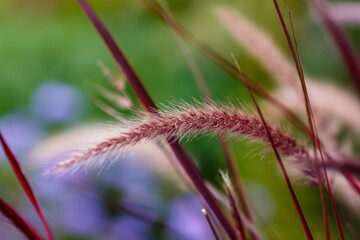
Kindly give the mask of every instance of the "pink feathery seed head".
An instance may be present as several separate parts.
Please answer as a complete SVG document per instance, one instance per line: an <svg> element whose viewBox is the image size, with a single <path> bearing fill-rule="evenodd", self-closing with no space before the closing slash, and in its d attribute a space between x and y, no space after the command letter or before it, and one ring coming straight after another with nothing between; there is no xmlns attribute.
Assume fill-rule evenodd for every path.
<svg viewBox="0 0 360 240"><path fill-rule="evenodd" d="M286 57L272 39L267 33L244 16L237 12L225 7L220 7L215 10L217 16L242 47L261 63L261 65L273 75L275 80L283 84L288 84L298 86L298 76L296 70L291 62Z"/></svg>
<svg viewBox="0 0 360 240"><path fill-rule="evenodd" d="M342 2L338 1L340 2L334 2L327 4L327 6L328 10L332 17L335 21L341 24L345 24L358 25L360 24L360 6L359 2L352 1Z"/></svg>
<svg viewBox="0 0 360 240"><path fill-rule="evenodd" d="M304 113L305 109L303 102L303 94L298 79L298 75L296 69L291 61L289 61L278 45L274 42L270 35L254 24L244 16L239 13L224 7L218 7L216 14L228 30L234 36L238 43L258 61L262 67L270 73L278 84L279 88L274 95L278 99L288 108L294 111ZM339 87L328 83L328 80L308 77L306 83L313 111L315 117L323 116L336 118L344 124L350 127L359 133L360 129L359 125L360 113L358 110L360 106L358 99ZM352 6L355 12L355 4L348 4L335 4L342 8L346 6L349 10ZM359 14L360 4L357 4ZM268 101L267 106L268 109L270 105Z"/></svg>
<svg viewBox="0 0 360 240"><path fill-rule="evenodd" d="M131 147L143 141L155 140L160 137L167 139L172 139L176 137L182 138L196 136L201 134L214 135L224 135L239 138L243 138L268 143L268 138L265 128L257 118L246 116L252 114L246 114L232 105L226 105L207 101L204 103L197 102L194 106L189 104L184 104L172 109L168 108L156 114L152 114L144 115L130 122L125 131L119 131L119 134L109 138L88 149L81 153L75 155L67 161L58 164L49 171L65 169L78 164L87 163L94 164L89 160L101 158L103 162L109 155L118 154L124 148ZM301 161L308 158L308 153L305 147L298 145L294 139L288 135L283 133L280 129L274 128L268 125L276 146L284 156L293 157Z"/></svg>

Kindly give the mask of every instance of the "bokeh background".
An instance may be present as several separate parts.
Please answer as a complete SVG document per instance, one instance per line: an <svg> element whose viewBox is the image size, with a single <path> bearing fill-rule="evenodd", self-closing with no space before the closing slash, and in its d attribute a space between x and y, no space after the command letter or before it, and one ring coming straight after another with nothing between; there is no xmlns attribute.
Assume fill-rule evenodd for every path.
<svg viewBox="0 0 360 240"><path fill-rule="evenodd" d="M33 154L40 144L63 133L85 128L89 136L100 124L116 121L94 103L100 86L112 90L112 86L97 65L98 60L103 61L116 76L121 72L114 62L105 46L75 0L29 0L0 1L0 128L22 164L43 206L44 212L57 239L211 239L210 229L201 213L201 205L196 196L165 173L160 174L144 155L134 153L125 156L109 167L102 169L89 169L62 176L41 175L56 160ZM171 31L150 12L140 1L126 0L91 1L90 3L109 28L155 101L166 105L181 100L190 101L193 97L201 99L201 95L180 49ZM238 45L216 17L213 10L218 6L228 6L240 12L267 31L290 58L283 33L271 1L170 0L169 5L175 17L195 35L231 61L230 53L234 53L243 69L251 76L270 90L275 86L274 81L248 53ZM231 141L232 148L238 161L238 165L253 204L265 223L266 232L272 232L280 239L304 239L304 235L286 187L277 167L272 154L256 154L260 146L243 141ZM303 64L306 73L313 76L322 76L352 92L351 82L327 34L312 12L306 0L289 0ZM217 138L200 137L184 143L205 178L221 189L220 169L226 169ZM215 99L237 98L245 104L250 104L246 88L217 66L194 50L193 54ZM42 227L15 178L3 154L0 153L0 196L9 202L42 232ZM318 189L296 183L296 191L316 239L323 239L322 215ZM24 239L2 216L0 222L0 239ZM360 48L359 28L350 25L346 30L356 47ZM126 88L137 109L142 109L132 90ZM331 216L332 232L336 234L333 216ZM132 111L124 110L123 114L132 115Z"/></svg>

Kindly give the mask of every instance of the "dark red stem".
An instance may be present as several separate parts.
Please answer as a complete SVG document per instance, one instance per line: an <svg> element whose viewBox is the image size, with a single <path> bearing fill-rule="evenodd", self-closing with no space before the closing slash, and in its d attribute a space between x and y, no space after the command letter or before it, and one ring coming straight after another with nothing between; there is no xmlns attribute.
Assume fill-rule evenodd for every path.
<svg viewBox="0 0 360 240"><path fill-rule="evenodd" d="M344 175L351 184L353 187L358 193L359 195L360 193L360 187L359 183L354 176L348 173L345 173Z"/></svg>
<svg viewBox="0 0 360 240"><path fill-rule="evenodd" d="M140 80L122 52L105 26L85 0L78 0L78 2L101 36L114 58L125 74L130 84L146 109L152 113L157 113L157 107L143 86ZM174 139L170 139L168 142L172 150L183 168L191 180L195 187L201 195L220 223L230 239L236 239L236 232L230 223L214 197L206 186L204 180L193 161L183 147Z"/></svg>
<svg viewBox="0 0 360 240"><path fill-rule="evenodd" d="M12 222L16 227L20 231L30 240L44 240L44 239L40 234L36 232L36 230L32 228L32 226L27 223L13 208L0 198L0 210L3 214L5 216L10 220L12 221Z"/></svg>
<svg viewBox="0 0 360 240"><path fill-rule="evenodd" d="M26 177L18 161L15 156L12 152L8 145L3 137L2 133L0 131L0 140L5 153L16 176L18 180L30 201L34 207L39 217L43 224L47 234L49 240L53 240L54 239L51 232L50 228L46 220L42 210L38 201L31 187L29 182Z"/></svg>
<svg viewBox="0 0 360 240"><path fill-rule="evenodd" d="M245 81L245 84L247 88L253 102L261 119L263 125L265 129L270 142L276 156L279 165L281 169L282 173L284 177L291 196L294 203L301 222L307 238L309 240L313 240L313 237L302 210L298 200L294 191L290 180L288 174L282 161L279 153L277 149L272 136L269 129L268 125L265 120L252 92L250 87L246 79L244 77ZM240 68L238 64L237 65L238 69L241 69ZM240 70L238 71L241 72Z"/></svg>
<svg viewBox="0 0 360 240"><path fill-rule="evenodd" d="M315 158L316 162L318 159L316 149L318 145L322 164L324 164L323 154L319 138L318 137L316 129L316 125L313 119L313 114L309 98L302 66L296 38L290 11L286 0L284 0L286 5L290 21L295 47L293 46L290 35L288 31L284 20L282 14L278 5L277 0L273 0L274 4L282 26L284 32L297 69L300 80L305 103L307 118L309 126L309 130L310 136ZM317 176L319 187L324 218L325 231L327 240L331 239L329 227L329 221L326 207L324 199L324 194L323 189L321 185L323 182L321 172L317 169ZM327 174L325 166L323 169L325 181L327 187L329 191L330 196L333 210L341 239L344 239L343 230L339 219L337 210Z"/></svg>
<svg viewBox="0 0 360 240"><path fill-rule="evenodd" d="M360 62L355 50L351 43L340 27L338 25L332 18L327 9L324 3L319 0L311 0L311 1L315 7L316 12L317 11L332 37L332 38L336 45L352 77L355 86L360 97Z"/></svg>

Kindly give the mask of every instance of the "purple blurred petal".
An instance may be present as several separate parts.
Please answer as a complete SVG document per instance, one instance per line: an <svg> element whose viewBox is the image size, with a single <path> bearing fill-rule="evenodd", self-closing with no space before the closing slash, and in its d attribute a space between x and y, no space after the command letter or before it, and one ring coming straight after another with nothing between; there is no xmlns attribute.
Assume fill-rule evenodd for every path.
<svg viewBox="0 0 360 240"><path fill-rule="evenodd" d="M24 235L23 234L19 232L19 230L14 227L8 220L3 217L0 217L0 233L1 239L21 240L25 239Z"/></svg>
<svg viewBox="0 0 360 240"><path fill-rule="evenodd" d="M87 197L68 189L68 192L52 193L57 196L57 199L52 198L50 201L48 198L46 204L47 208L47 216L51 219L51 223L54 229L58 229L58 231L70 234L88 236L95 235L102 228L104 220L103 207L96 201L92 199Z"/></svg>
<svg viewBox="0 0 360 240"><path fill-rule="evenodd" d="M37 190L38 196L51 201L58 199L59 194L60 195L68 194L77 190L75 186L82 186L88 184L88 180L83 172L78 171L73 173L66 173L60 177L62 178L52 176L44 175L39 174L34 176L33 182L35 183L34 186Z"/></svg>
<svg viewBox="0 0 360 240"><path fill-rule="evenodd" d="M170 214L168 220L168 226L175 230L187 239L191 239L195 240L200 239L214 239L214 238L204 216L201 211L203 207L197 198L192 195L176 198L172 203L170 209Z"/></svg>
<svg viewBox="0 0 360 240"><path fill-rule="evenodd" d="M31 104L31 111L38 117L42 120L46 122L55 123L65 123L73 121L79 119L85 111L86 104L84 98L82 94L79 90L72 86L63 83L58 81L50 81L41 85L35 92L32 99Z"/></svg>
<svg viewBox="0 0 360 240"><path fill-rule="evenodd" d="M7 115L6 115L0 119L0 128L9 145L12 149L15 155L19 155L29 150L42 139L44 133L43 129L30 118L26 115L22 113L12 113ZM1 150L0 157L4 157L4 154Z"/></svg>
<svg viewBox="0 0 360 240"><path fill-rule="evenodd" d="M127 216L123 216L116 219L111 228L107 237L101 239L112 240L124 239L139 240L144 240L149 239L150 232L149 231L149 225L147 224Z"/></svg>
<svg viewBox="0 0 360 240"><path fill-rule="evenodd" d="M103 207L96 198L92 197L91 187L88 185L90 181L85 174L79 171L79 172L66 174L60 178L58 177L38 175L34 177L35 186L39 197L46 209L46 214L50 220L50 223L54 229L72 235L88 236L93 235L100 230L104 221L104 209Z"/></svg>
<svg viewBox="0 0 360 240"><path fill-rule="evenodd" d="M103 170L101 174L101 178L105 183L116 186L120 188L126 187L130 184L135 185L141 185L145 187L153 187L156 183L156 175L143 163L142 159L140 159L135 155L127 156L119 159L112 165L108 168Z"/></svg>
<svg viewBox="0 0 360 240"><path fill-rule="evenodd" d="M156 193L154 190L158 188L157 183L157 177L143 162L143 161L135 156L127 156L120 159L113 165L109 168L102 171L99 177L103 185L109 187L114 187L122 192L122 201L134 204L149 210L151 212L155 212L159 213L162 206L162 202L160 194Z"/></svg>
<svg viewBox="0 0 360 240"><path fill-rule="evenodd" d="M98 204L86 198L86 197L79 196L75 195L65 196L65 203L59 212L59 218L63 219L63 223L70 232L80 234L94 233L97 230L99 230L99 221L102 217L103 211L102 207Z"/></svg>

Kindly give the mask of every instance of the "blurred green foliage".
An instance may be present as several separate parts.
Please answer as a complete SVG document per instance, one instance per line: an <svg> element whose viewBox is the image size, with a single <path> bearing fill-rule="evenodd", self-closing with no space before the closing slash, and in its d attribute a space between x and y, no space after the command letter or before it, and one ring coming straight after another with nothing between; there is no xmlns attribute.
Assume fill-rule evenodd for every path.
<svg viewBox="0 0 360 240"><path fill-rule="evenodd" d="M0 116L15 109L26 109L34 90L43 82L55 79L77 86L85 92L91 91L94 82L110 88L109 84L96 64L97 59L103 61L116 73L120 72L105 46L75 1L13 0L0 2L0 97ZM127 56L155 101L166 104L170 101L189 100L193 97L200 98L200 94L185 60L170 30L144 7L140 1L122 0L96 1L89 1L108 27ZM231 6L244 14L271 34L288 55L285 39L271 1L240 1L170 0L169 4L176 18L194 33L197 37L229 59L231 51L237 56L243 69L261 83L268 87L273 85L272 79L246 52L237 45L213 14L214 7L220 5ZM261 161L257 154L247 154L255 146L242 141L231 144L238 160L239 170L246 181L256 181L267 187L272 193L275 200L276 214L273 220L265 224L282 239L304 239L304 235L283 179L280 175L272 154L266 154ZM335 53L329 50L330 42L326 34L314 21L305 1L294 0L288 2L292 11L305 71L317 75L331 76L333 81L341 82L343 86L350 87L348 77ZM240 98L244 103L249 103L248 93L244 87L208 60L194 50L194 55L214 97L219 99L232 98ZM205 177L216 185L221 186L218 170L226 168L216 139L201 138L185 144L196 161ZM324 239L319 194L315 187L297 187L296 191L316 239ZM95 121L102 122L112 119L91 103L91 108L81 121ZM3 171L1 171L0 183L1 189L7 189L3 184ZM352 30L351 35L357 40L360 35L356 31ZM133 92L129 89L134 101L138 103ZM7 188L11 188L14 183L10 182ZM332 225L335 237L337 231Z"/></svg>

